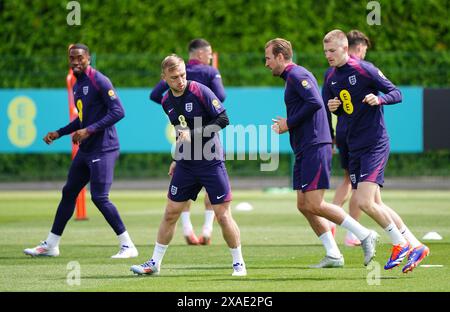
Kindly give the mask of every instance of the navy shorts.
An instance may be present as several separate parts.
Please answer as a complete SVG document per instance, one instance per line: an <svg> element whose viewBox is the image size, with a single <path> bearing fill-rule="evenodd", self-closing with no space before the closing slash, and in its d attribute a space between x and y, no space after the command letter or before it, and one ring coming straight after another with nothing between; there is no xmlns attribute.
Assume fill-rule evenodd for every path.
<svg viewBox="0 0 450 312"><path fill-rule="evenodd" d="M330 176L331 168L332 148L331 144L317 144L309 147L304 151L296 156L293 173L293 190L301 190L304 192L322 189L329 189Z"/></svg>
<svg viewBox="0 0 450 312"><path fill-rule="evenodd" d="M195 201L200 191L204 186L211 202L214 205L220 204L231 200L232 196L229 178L223 161L213 165L204 167L191 167L180 162L177 162L170 184L168 194L168 198L176 202L183 202L191 199Z"/></svg>
<svg viewBox="0 0 450 312"><path fill-rule="evenodd" d="M350 152L349 172L353 190L356 189L359 182L372 182L377 184L382 187L384 182L384 170L388 160L390 150L389 141L387 140L359 150Z"/></svg>
<svg viewBox="0 0 450 312"><path fill-rule="evenodd" d="M339 151L339 153L341 168L347 170L349 169L349 152L348 145L347 145L345 133L344 134L336 133L336 145Z"/></svg>

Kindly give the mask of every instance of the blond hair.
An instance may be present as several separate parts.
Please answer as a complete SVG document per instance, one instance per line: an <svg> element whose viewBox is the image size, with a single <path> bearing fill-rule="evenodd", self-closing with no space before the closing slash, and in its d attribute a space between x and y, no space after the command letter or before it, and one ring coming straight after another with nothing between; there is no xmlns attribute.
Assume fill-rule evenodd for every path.
<svg viewBox="0 0 450 312"><path fill-rule="evenodd" d="M168 55L170 56L165 57L161 64L161 71L163 75L166 69L168 69L168 71L171 71L176 67L181 64L184 64L184 60L182 58L175 54Z"/></svg>
<svg viewBox="0 0 450 312"><path fill-rule="evenodd" d="M276 56L280 53L281 53L286 61L291 60L293 55L293 51L292 46L290 42L282 38L276 38L271 40L266 43L265 48L266 49L271 46L273 55Z"/></svg>
<svg viewBox="0 0 450 312"><path fill-rule="evenodd" d="M323 40L323 43L329 43L333 41L336 41L339 45L343 47L347 46L348 48L348 40L346 34L342 30L336 29L331 31L326 34Z"/></svg>

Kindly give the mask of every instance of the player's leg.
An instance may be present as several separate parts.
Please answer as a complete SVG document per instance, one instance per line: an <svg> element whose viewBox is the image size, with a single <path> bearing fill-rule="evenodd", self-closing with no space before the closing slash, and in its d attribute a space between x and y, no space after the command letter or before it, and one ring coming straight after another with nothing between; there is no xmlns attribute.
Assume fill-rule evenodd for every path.
<svg viewBox="0 0 450 312"><path fill-rule="evenodd" d="M325 257L316 265L310 266L313 268L328 268L343 267L344 263L344 259L340 251L330 230L329 221L312 213L308 210L306 206L305 193L297 189L297 207L299 211L303 214L309 223L311 227L322 243L325 249L326 253Z"/></svg>
<svg viewBox="0 0 450 312"><path fill-rule="evenodd" d="M344 242L345 245L350 247L359 246L361 245L361 241L350 231L347 230ZM362 213L361 209L359 209L357 205L354 205L352 201L349 201L349 215L354 219L358 221L359 221ZM349 177L348 175L348 180L351 188L351 182Z"/></svg>
<svg viewBox="0 0 450 312"><path fill-rule="evenodd" d="M211 237L213 229L213 225L215 216L214 210L212 206L211 202L209 198L208 193L205 193L204 201L205 209L205 213L204 224L202 228L202 235L199 239L200 244L205 245L210 245L211 241Z"/></svg>
<svg viewBox="0 0 450 312"><path fill-rule="evenodd" d="M208 167L201 171L198 176L201 183L205 188L213 208L224 239L229 247L233 260L233 276L245 276L247 273L241 250L240 231L238 226L232 216L230 206L232 195L228 174L224 162L220 162L215 165Z"/></svg>
<svg viewBox="0 0 450 312"><path fill-rule="evenodd" d="M381 192L379 187L375 198L375 202L388 211L397 227L402 235L410 245L410 250L408 254L408 260L406 265L402 269L403 272L406 273L413 270L425 257L429 255L430 252L428 247L421 243L416 237L409 229L398 214L391 208L384 203L381 198Z"/></svg>
<svg viewBox="0 0 450 312"><path fill-rule="evenodd" d="M212 205L219 225L221 229L223 237L227 244L230 250L232 257L233 276L243 276L247 275L247 272L241 249L240 232L239 228L232 216L230 206L230 201L219 203L214 203L217 200L214 200Z"/></svg>
<svg viewBox="0 0 450 312"><path fill-rule="evenodd" d="M138 256L138 252L122 220L118 210L114 204L110 201L109 196L110 189L113 181L115 163L119 155L119 151L114 151L112 152L95 154L89 155L86 160L90 169L90 186L91 198L93 202L102 214L117 236L119 243L119 252L111 257L113 258L130 258Z"/></svg>
<svg viewBox="0 0 450 312"><path fill-rule="evenodd" d="M305 194L305 205L307 210L311 213L329 220L344 227L348 230L352 231L360 240L366 240L363 245L364 257L364 264L367 265L375 255L375 249L377 234L373 231L366 228L347 214L341 207L335 205L324 201L324 190L329 188L329 181L331 166L331 148L330 144L324 144L315 146L309 150L304 152L303 159L301 164L304 175L309 183L302 183L302 190Z"/></svg>
<svg viewBox="0 0 450 312"><path fill-rule="evenodd" d="M344 171L344 175L343 180L336 189L334 197L332 203L340 207L343 207L346 201L350 198L351 192L351 185L348 173L349 156L349 152L348 147L346 140L346 132L338 131L336 133L336 144L338 148L339 152L339 158L341 167ZM335 236L336 230L336 224L330 221L331 229L333 236Z"/></svg>
<svg viewBox="0 0 450 312"><path fill-rule="evenodd" d="M178 162L173 173L168 192L168 199L163 218L160 224L156 241L152 257L147 261L140 265L134 265L129 269L136 274L143 274L154 275L159 274L162 261L169 244L173 237L176 228L176 224L183 210L185 210L191 200L196 200L198 194L201 189L201 185L197 183L195 174L191 169Z"/></svg>
<svg viewBox="0 0 450 312"><path fill-rule="evenodd" d="M194 231L190 216L191 204L193 203L190 201L188 201L185 208L183 210L181 214L181 218L183 233L185 239L187 244L190 245L198 245L200 244L199 239L196 235Z"/></svg>
<svg viewBox="0 0 450 312"><path fill-rule="evenodd" d="M62 197L57 209L51 230L48 235L47 239L37 246L33 248L28 248L24 250L25 254L33 256L59 256L59 243L64 230L67 223L72 216L75 209L76 198L81 190L87 183L89 180L89 169L84 162L82 153L78 153L73 160L69 170L67 180L62 190Z"/></svg>
<svg viewBox="0 0 450 312"><path fill-rule="evenodd" d="M332 203L338 206L343 207L343 206L347 201L350 197L352 189L350 180L349 175L347 170L344 170L344 174L342 182L339 185L336 189L335 195L334 195Z"/></svg>
<svg viewBox="0 0 450 312"><path fill-rule="evenodd" d="M356 205L380 225L388 235L393 245L392 249L392 253L390 258L385 266L385 269L390 269L400 264L407 254L410 248L408 243L401 234L388 211L375 202L376 194L379 188L384 182L384 171L389 155L389 142L385 141L377 144L361 151L359 159L360 165L357 188L354 194ZM358 174L351 171L351 174Z"/></svg>
<svg viewBox="0 0 450 312"><path fill-rule="evenodd" d="M349 198L351 193L351 185L347 170L345 170L343 179L342 181L336 189L333 199L332 203L340 207L342 207ZM335 236L336 226L336 224L330 221L331 231L332 229L333 236Z"/></svg>
<svg viewBox="0 0 450 312"><path fill-rule="evenodd" d="M319 264L312 267L317 268L342 267L344 264L344 259L336 243L333 235L330 229L330 221L314 213L311 206L311 202L308 202L308 197L311 197L311 193L320 193L321 197L325 192L316 190L319 188L322 189L329 188L329 172L331 164L331 147L327 145L323 147L314 146L305 151L299 156L296 157L296 162L294 165L294 172L293 177L294 187L297 191L297 207L307 220L314 231L321 241L326 251L326 255ZM320 156L320 150L324 150L324 154ZM319 205L321 199L317 198ZM329 169L321 169L325 167Z"/></svg>
<svg viewBox="0 0 450 312"><path fill-rule="evenodd" d="M149 260L139 265L134 265L129 269L134 273L138 274L159 275L162 261L169 244L173 238L177 222L183 209L185 209L188 204L188 200L179 202L174 201L168 198L167 203L162 220L160 224L152 256Z"/></svg>

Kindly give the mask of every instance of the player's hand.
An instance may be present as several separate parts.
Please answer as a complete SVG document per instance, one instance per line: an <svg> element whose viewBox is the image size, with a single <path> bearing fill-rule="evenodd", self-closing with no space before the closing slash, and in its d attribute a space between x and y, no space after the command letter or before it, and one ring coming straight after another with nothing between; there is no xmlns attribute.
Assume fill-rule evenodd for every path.
<svg viewBox="0 0 450 312"><path fill-rule="evenodd" d="M191 141L190 130L184 130L178 129L178 134L177 143L180 143L185 142L190 143Z"/></svg>
<svg viewBox="0 0 450 312"><path fill-rule="evenodd" d="M50 132L49 131L43 139L46 144L50 144L55 140L59 138L59 136L58 132L54 131Z"/></svg>
<svg viewBox="0 0 450 312"><path fill-rule="evenodd" d="M377 96L371 93L371 94L366 95L362 102L365 103L366 103L372 106L375 106L380 104L379 100Z"/></svg>
<svg viewBox="0 0 450 312"><path fill-rule="evenodd" d="M341 104L341 102L336 96L334 99L330 99L327 104L330 111L331 112L333 112L337 110Z"/></svg>
<svg viewBox="0 0 450 312"><path fill-rule="evenodd" d="M168 175L172 177L176 166L176 162L174 161L173 160L169 167Z"/></svg>
<svg viewBox="0 0 450 312"><path fill-rule="evenodd" d="M288 131L289 129L287 123L287 119L279 116L276 117L278 118L272 120L274 124L271 126L272 130L279 134L282 134Z"/></svg>
<svg viewBox="0 0 450 312"><path fill-rule="evenodd" d="M79 144L90 135L86 128L82 129L81 129L74 132L72 138L72 142L75 144Z"/></svg>

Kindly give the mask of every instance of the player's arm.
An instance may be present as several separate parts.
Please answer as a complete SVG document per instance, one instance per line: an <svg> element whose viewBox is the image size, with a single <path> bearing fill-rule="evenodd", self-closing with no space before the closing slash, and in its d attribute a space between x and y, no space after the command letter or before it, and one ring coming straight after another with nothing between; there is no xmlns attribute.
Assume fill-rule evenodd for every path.
<svg viewBox="0 0 450 312"><path fill-rule="evenodd" d="M43 139L46 144L50 144L55 140L65 135L67 135L80 129L80 121L78 117L71 122L67 125L55 131L51 131L46 134Z"/></svg>
<svg viewBox="0 0 450 312"><path fill-rule="evenodd" d="M204 86L201 86L201 91L203 95L202 100L208 114L211 118L211 120L200 128L192 129L190 134L192 138L192 136L206 133L210 134L218 132L222 129L229 125L229 119L224 107L215 94L208 88Z"/></svg>
<svg viewBox="0 0 450 312"><path fill-rule="evenodd" d="M81 124L78 116L74 120L64 127L61 128L56 131L59 137L70 134L80 129L81 129Z"/></svg>
<svg viewBox="0 0 450 312"><path fill-rule="evenodd" d="M115 91L113 86L107 77L97 79L97 83L99 87L99 91L104 102L107 107L107 114L103 118L96 122L90 125L86 128L89 134L104 130L107 128L112 126L124 117L125 115L124 109L118 96Z"/></svg>
<svg viewBox="0 0 450 312"><path fill-rule="evenodd" d="M380 70L371 64L370 63L365 66L372 79L372 80L375 85L376 89L384 93L383 95L378 95L378 96L371 94L365 96L364 102L365 102L371 105L387 105L394 104L398 103L402 101L402 96L401 92L390 80L386 78Z"/></svg>
<svg viewBox="0 0 450 312"><path fill-rule="evenodd" d="M218 70L214 70L212 74L211 85L211 91L216 95L220 102L224 102L226 97L226 95L221 76Z"/></svg>
<svg viewBox="0 0 450 312"><path fill-rule="evenodd" d="M159 104L163 103L162 102L163 96L165 92L169 89L169 87L166 81L162 80L161 80L152 90L149 97L150 99L151 100Z"/></svg>
<svg viewBox="0 0 450 312"><path fill-rule="evenodd" d="M289 129L296 127L309 118L318 110L323 106L322 98L318 90L309 78L305 78L303 79L293 79L292 82L288 81L288 83L294 84L293 86L297 92L304 101L304 104L300 110L295 114L287 118L287 125Z"/></svg>

